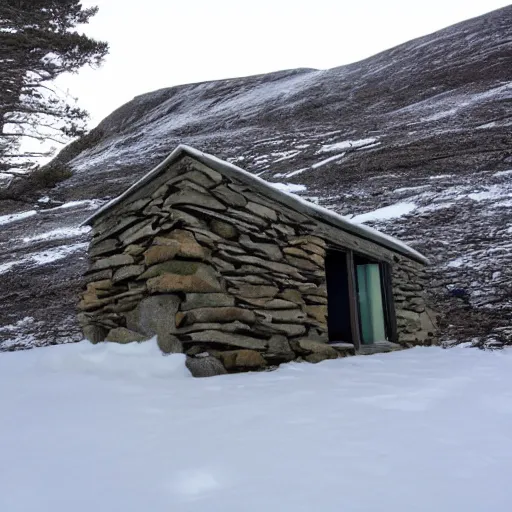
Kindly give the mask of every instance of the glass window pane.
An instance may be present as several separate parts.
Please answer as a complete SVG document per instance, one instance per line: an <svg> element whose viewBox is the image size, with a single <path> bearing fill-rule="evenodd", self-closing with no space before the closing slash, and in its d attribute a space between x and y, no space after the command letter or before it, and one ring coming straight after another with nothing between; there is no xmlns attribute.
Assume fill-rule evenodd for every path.
<svg viewBox="0 0 512 512"><path fill-rule="evenodd" d="M357 266L358 296L361 327L361 337L364 344L373 343L377 341L386 341L385 319L382 296L380 269L379 264L366 264Z"/></svg>

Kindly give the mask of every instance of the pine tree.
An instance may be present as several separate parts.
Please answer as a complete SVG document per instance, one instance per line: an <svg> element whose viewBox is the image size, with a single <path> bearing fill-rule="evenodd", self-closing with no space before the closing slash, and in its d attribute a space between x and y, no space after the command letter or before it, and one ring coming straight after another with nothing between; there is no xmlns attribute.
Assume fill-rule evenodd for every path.
<svg viewBox="0 0 512 512"><path fill-rule="evenodd" d="M42 156L47 153L22 154L19 147L23 137L44 141L63 142L84 132L87 112L75 105L73 99L57 89L54 84L56 78L65 72L74 73L86 65L99 66L108 52L108 44L88 37L75 31L78 25L86 24L97 12L97 7L84 9L79 0L0 0L0 171L11 166L13 160L25 156Z"/></svg>

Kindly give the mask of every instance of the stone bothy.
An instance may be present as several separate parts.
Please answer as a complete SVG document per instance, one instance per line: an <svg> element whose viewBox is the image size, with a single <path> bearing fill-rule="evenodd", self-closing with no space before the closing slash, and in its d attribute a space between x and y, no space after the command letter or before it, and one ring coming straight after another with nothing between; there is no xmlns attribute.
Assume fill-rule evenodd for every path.
<svg viewBox="0 0 512 512"><path fill-rule="evenodd" d="M84 222L93 228L89 252L90 266L85 275L78 316L85 335L91 342L141 342L155 336L163 353L185 352L191 373L198 376L263 369L296 359L314 362L349 355L433 343L436 329L424 297L426 259L421 254L391 237L291 195L233 165L186 146L181 146L147 175Z"/></svg>

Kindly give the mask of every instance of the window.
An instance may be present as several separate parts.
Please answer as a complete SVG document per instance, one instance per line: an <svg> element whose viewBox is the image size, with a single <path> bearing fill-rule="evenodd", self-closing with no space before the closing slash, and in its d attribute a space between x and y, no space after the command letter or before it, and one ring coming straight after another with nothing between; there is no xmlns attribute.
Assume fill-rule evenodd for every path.
<svg viewBox="0 0 512 512"><path fill-rule="evenodd" d="M364 264L356 264L356 275L359 315L361 343L368 344L386 340L385 313L383 302L382 283L380 265L376 263L368 263Z"/></svg>
<svg viewBox="0 0 512 512"><path fill-rule="evenodd" d="M355 254L351 251L344 251L328 250L326 258L326 272L328 299L328 321L329 341L334 342L352 342L356 347L362 344L370 344L381 341L396 341L396 322L392 292L391 273L389 264Z"/></svg>

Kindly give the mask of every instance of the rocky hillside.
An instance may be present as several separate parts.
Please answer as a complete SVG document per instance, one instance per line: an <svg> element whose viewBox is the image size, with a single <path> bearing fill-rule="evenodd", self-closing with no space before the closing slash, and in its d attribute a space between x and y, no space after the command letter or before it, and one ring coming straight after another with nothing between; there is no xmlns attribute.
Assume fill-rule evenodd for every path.
<svg viewBox="0 0 512 512"><path fill-rule="evenodd" d="M21 180L11 183L0 204L0 280L2 291L0 318L0 345L3 349L76 340L81 337L74 317L81 273L85 267L88 234L77 225L104 201L120 193L182 142L229 160L267 180L286 184L291 191L401 238L431 258L431 298L442 316L443 341L471 340L477 344L496 345L512 342L512 240L512 5L385 51L358 63L328 70L300 69L250 77L174 87L139 96L110 115L86 137L67 147L51 165L50 171L72 176L50 190L27 193L27 183Z"/></svg>

